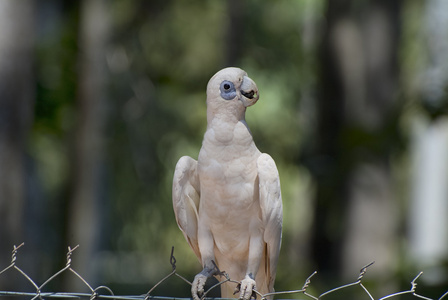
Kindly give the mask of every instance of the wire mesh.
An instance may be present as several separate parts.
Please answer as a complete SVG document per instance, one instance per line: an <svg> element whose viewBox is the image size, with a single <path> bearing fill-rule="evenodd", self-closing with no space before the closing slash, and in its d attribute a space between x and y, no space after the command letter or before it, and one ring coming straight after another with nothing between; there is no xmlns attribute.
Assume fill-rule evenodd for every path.
<svg viewBox="0 0 448 300"><path fill-rule="evenodd" d="M46 280L40 285L34 280L22 269L17 264L17 254L19 249L24 246L24 242L18 246L14 246L12 252L11 264L5 268L0 273L0 282L7 273L15 271L25 278L35 289L35 292L5 291L0 291L0 297L11 296L21 296L30 297L30 300L50 298L83 299L106 299L129 300L138 300L136 299L148 300L152 299L157 300L190 299L190 297L182 298L178 298L152 295L153 291L161 284L165 282L174 276L181 278L186 284L191 285L191 282L185 278L176 271L176 259L174 256L174 247L171 249L170 262L173 270L150 288L146 294L140 295L115 295L111 288L103 285L94 288L78 273L71 266L72 261L71 257L73 253L79 245L73 248L69 247L66 256L66 266L54 274ZM394 298L407 294L421 299L432 300L440 300L444 299L448 300L448 290L438 298L430 298L422 295L417 292L417 281L423 272L418 273L410 283L410 289L398 292L376 299L372 295L364 285L362 281L368 269L375 262L371 262L361 269L356 281L333 288L318 295L311 294L308 289L311 284L311 279L318 273L315 270L305 281L302 287L298 290L280 291L264 294L254 291L263 300L273 297L277 298L283 295L289 295L293 294L316 300L322 299L329 295L348 288L359 286L365 295L372 300L382 300ZM43 292L43 288L64 272L72 272L90 291L90 293ZM215 263L216 273L222 279L218 283L209 288L202 296L203 299L207 299L210 292L226 282L241 283L238 281L231 279L225 271L220 271Z"/></svg>

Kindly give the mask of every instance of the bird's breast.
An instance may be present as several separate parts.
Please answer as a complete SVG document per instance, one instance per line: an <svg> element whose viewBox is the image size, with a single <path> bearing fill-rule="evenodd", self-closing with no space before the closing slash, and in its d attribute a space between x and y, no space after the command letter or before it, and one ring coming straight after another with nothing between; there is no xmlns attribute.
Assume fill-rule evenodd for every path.
<svg viewBox="0 0 448 300"><path fill-rule="evenodd" d="M259 190L255 185L257 174L256 162L260 154L252 139L251 135L244 123L239 122L233 129L227 128L232 133L226 142L221 141L222 136L219 132L223 126L217 129L212 127L208 129L204 137L203 144L199 154L198 163L198 169L200 181L201 197L201 204L213 210L214 214L219 214L228 215L228 212L237 209L242 212L247 211L253 205L254 199L254 193Z"/></svg>
<svg viewBox="0 0 448 300"><path fill-rule="evenodd" d="M245 163L239 159L223 162L212 159L208 159L208 164L200 167L199 170L201 201L204 205L213 207L218 214L222 210L224 214L228 213L229 209L244 209L249 207L254 202L254 194L256 175L253 164L249 162Z"/></svg>
<svg viewBox="0 0 448 300"><path fill-rule="evenodd" d="M249 230L254 222L258 224L257 228L261 228L261 210L258 199L257 160L261 153L255 145L246 124L239 121L236 125L232 126L220 124L219 127L209 126L205 135L198 159L198 170L200 185L199 223L209 228L213 236L216 248L214 248L228 259L233 261L235 257L247 257L250 237L253 233Z"/></svg>

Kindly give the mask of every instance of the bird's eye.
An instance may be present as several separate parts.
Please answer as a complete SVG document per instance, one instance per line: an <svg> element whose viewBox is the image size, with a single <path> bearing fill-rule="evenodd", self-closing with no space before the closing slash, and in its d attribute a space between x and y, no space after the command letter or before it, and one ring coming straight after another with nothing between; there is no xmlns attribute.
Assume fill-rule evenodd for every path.
<svg viewBox="0 0 448 300"><path fill-rule="evenodd" d="M230 100L234 99L236 95L236 91L235 87L233 83L229 81L223 81L220 86L221 97L226 100Z"/></svg>

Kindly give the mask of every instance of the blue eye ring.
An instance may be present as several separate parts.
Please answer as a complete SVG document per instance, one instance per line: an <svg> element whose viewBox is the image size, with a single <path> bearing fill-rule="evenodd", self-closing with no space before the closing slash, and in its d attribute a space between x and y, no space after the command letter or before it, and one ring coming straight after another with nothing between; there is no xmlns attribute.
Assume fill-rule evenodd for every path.
<svg viewBox="0 0 448 300"><path fill-rule="evenodd" d="M236 96L236 90L234 85L232 82L225 80L221 83L220 87L221 97L226 100L231 100L235 98Z"/></svg>

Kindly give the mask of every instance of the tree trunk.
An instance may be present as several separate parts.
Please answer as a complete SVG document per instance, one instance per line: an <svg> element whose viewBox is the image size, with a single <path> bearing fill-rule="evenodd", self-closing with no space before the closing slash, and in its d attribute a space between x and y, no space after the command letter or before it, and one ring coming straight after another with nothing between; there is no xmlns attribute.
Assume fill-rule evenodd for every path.
<svg viewBox="0 0 448 300"><path fill-rule="evenodd" d="M413 142L411 146L412 160L411 197L409 221L410 253L416 266L425 271L425 279L432 284L446 285L446 280L440 275L441 267L448 259L448 127L448 61L447 57L448 49L448 20L445 15L448 10L448 2L441 0L431 0L424 2L423 32L424 36L420 41L429 57L425 71L419 75L418 82L421 82L421 103L426 114L415 116L413 124Z"/></svg>
<svg viewBox="0 0 448 300"><path fill-rule="evenodd" d="M319 270L332 276L341 275L353 278L361 267L374 260L377 262L375 268L380 273L384 274L390 271L391 259L395 257L395 243L398 220L397 213L397 202L393 196L389 160L389 155L396 138L388 127L394 118L395 101L398 79L397 43L399 34L399 15L400 1L337 1L331 0L327 2L326 21L321 49L320 70L321 74L320 93L318 101L318 123L316 149L311 169L317 183L315 218L313 246L313 254Z"/></svg>
<svg viewBox="0 0 448 300"><path fill-rule="evenodd" d="M74 171L73 180L73 191L70 199L68 225L68 238L69 246L73 247L80 244L73 256L73 268L93 286L98 279L94 265L95 256L99 248L101 238L103 233L101 221L104 217L105 208L102 204L105 196L103 188L104 184L104 139L106 116L106 93L105 89L106 71L105 54L108 40L109 24L108 8L104 0L86 0L81 3L79 53L79 85L77 99L77 120L73 163L72 167ZM75 276L69 278L66 284L70 290L81 291L86 286Z"/></svg>
<svg viewBox="0 0 448 300"><path fill-rule="evenodd" d="M241 1L235 0L228 0L227 3L227 8L229 20L226 30L226 40L229 41L225 44L226 46L225 56L224 67L236 66L240 63L242 52L244 39L243 31L244 33L244 15L245 7L246 3Z"/></svg>
<svg viewBox="0 0 448 300"><path fill-rule="evenodd" d="M25 241L24 214L27 192L26 186L25 151L28 135L32 120L34 101L33 52L34 42L34 12L33 1L22 0L24 1L6 0L0 2L0 258L1 266L5 266L10 263L11 253L14 245L18 245ZM4 289L10 286L8 282L2 281L0 289Z"/></svg>

